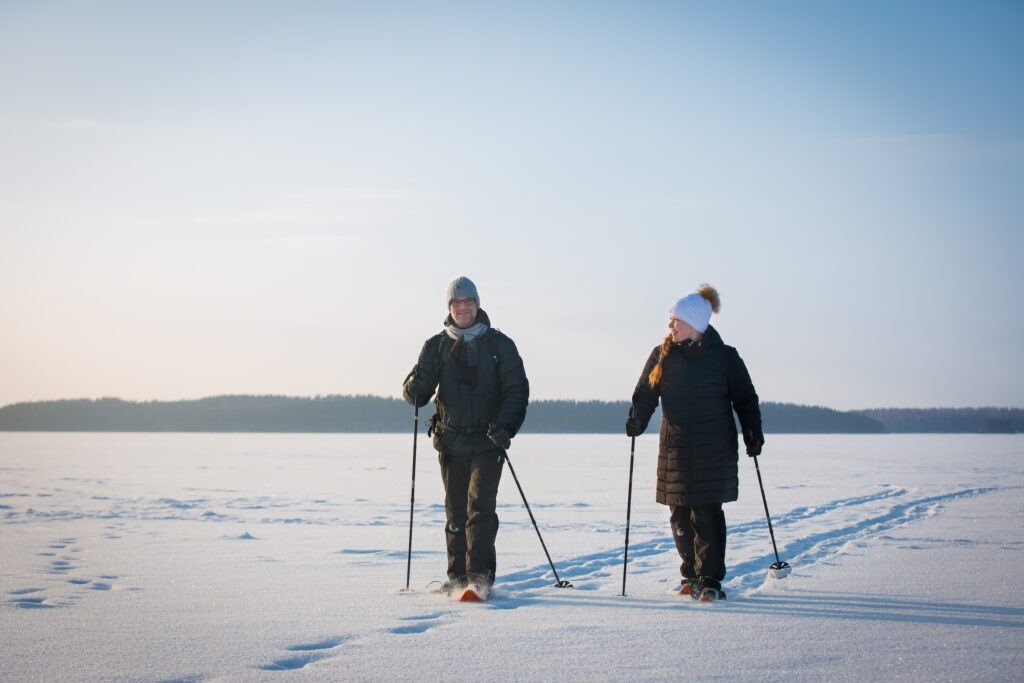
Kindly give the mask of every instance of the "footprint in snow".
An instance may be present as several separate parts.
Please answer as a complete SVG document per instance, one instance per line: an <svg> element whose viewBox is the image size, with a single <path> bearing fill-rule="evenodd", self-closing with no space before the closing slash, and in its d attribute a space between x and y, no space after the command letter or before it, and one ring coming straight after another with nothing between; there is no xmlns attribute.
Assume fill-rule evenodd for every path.
<svg viewBox="0 0 1024 683"><path fill-rule="evenodd" d="M327 655L319 654L307 654L305 655L282 659L276 661L271 664L265 665L259 668L265 671L285 671L301 669L312 663L322 659Z"/></svg>
<svg viewBox="0 0 1024 683"><path fill-rule="evenodd" d="M335 649L346 641L348 637L333 637L322 641L305 644L299 644L286 647L286 651L302 654L283 658L258 668L261 670L268 671L291 671L301 669L310 664L324 659L329 656L329 650Z"/></svg>
<svg viewBox="0 0 1024 683"><path fill-rule="evenodd" d="M54 574L63 574L68 572L74 568L74 567L70 561L61 559L50 561L49 569L49 573Z"/></svg>
<svg viewBox="0 0 1024 683"><path fill-rule="evenodd" d="M304 652L333 649L347 640L347 638L337 637L315 643L294 645L284 648L288 651L293 652Z"/></svg>
<svg viewBox="0 0 1024 683"><path fill-rule="evenodd" d="M24 595L7 600L13 607L24 609L49 609L59 607L60 605L50 602L48 598L28 595Z"/></svg>
<svg viewBox="0 0 1024 683"><path fill-rule="evenodd" d="M398 635L413 634L423 633L442 624L441 618L445 613L429 613L431 614L417 615L402 618L401 620L409 623L387 629L390 633Z"/></svg>
<svg viewBox="0 0 1024 683"><path fill-rule="evenodd" d="M446 614L443 612L438 612L422 615L415 615L401 618L402 621L411 621L434 620L438 619L444 616Z"/></svg>

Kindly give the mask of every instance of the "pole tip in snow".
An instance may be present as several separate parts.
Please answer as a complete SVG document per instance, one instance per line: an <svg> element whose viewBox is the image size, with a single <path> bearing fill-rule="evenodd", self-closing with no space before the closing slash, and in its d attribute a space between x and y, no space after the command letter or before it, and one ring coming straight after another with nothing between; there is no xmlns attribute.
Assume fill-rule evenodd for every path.
<svg viewBox="0 0 1024 683"><path fill-rule="evenodd" d="M769 577L776 579L782 579L788 576L791 572L791 567L787 562L779 561L771 565L769 569Z"/></svg>
<svg viewBox="0 0 1024 683"><path fill-rule="evenodd" d="M554 586L554 587L563 588L571 588L573 587L572 583L566 580L558 580Z"/></svg>

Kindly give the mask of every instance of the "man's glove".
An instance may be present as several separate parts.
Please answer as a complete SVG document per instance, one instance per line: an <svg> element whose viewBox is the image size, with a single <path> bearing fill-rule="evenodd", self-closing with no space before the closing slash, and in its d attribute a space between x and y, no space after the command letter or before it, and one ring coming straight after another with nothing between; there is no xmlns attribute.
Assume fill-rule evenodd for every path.
<svg viewBox="0 0 1024 683"><path fill-rule="evenodd" d="M504 449L508 449L511 444L511 437L510 437L507 429L501 424L491 425L487 433L487 437L498 447Z"/></svg>
<svg viewBox="0 0 1024 683"><path fill-rule="evenodd" d="M625 423L625 432L628 437L635 437L641 435L644 430L637 419L634 417L630 416Z"/></svg>
<svg viewBox="0 0 1024 683"><path fill-rule="evenodd" d="M752 457L760 455L762 451L762 447L765 441L763 433L756 431L757 432L744 433L744 439L746 446L746 451L748 456Z"/></svg>
<svg viewBox="0 0 1024 683"><path fill-rule="evenodd" d="M422 407L428 403L434 392L432 388L428 394L423 394L417 393L417 381L420 370L419 364L416 364L403 382L403 396L407 402L418 407Z"/></svg>

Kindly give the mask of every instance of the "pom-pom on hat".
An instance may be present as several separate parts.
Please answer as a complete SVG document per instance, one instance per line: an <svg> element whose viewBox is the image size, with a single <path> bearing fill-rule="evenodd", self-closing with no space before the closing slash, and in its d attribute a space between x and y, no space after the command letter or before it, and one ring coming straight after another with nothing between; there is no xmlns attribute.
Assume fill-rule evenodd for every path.
<svg viewBox="0 0 1024 683"><path fill-rule="evenodd" d="M705 332L708 326L712 312L717 313L720 308L720 301L718 293L715 288L707 284L699 286L698 291L680 299L669 309L670 316L683 320L701 334Z"/></svg>
<svg viewBox="0 0 1024 683"><path fill-rule="evenodd" d="M445 307L448 308L453 300L464 298L471 298L475 300L479 308L480 301L475 284L467 276L460 276L454 280L448 285L446 299Z"/></svg>

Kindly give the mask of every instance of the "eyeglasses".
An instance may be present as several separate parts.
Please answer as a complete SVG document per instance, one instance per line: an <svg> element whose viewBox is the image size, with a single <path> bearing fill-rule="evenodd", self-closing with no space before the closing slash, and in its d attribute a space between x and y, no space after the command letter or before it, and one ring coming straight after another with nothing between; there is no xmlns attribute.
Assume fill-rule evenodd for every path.
<svg viewBox="0 0 1024 683"><path fill-rule="evenodd" d="M476 300L472 298L465 298L461 299L455 299L451 301L450 305L457 308L461 307L463 308L476 306Z"/></svg>

